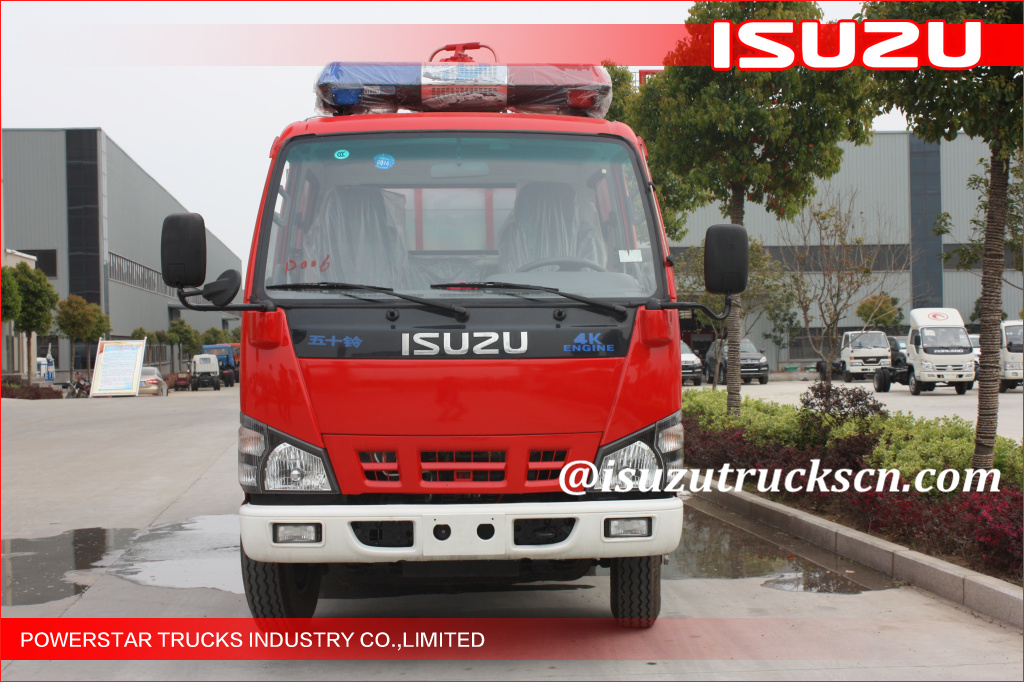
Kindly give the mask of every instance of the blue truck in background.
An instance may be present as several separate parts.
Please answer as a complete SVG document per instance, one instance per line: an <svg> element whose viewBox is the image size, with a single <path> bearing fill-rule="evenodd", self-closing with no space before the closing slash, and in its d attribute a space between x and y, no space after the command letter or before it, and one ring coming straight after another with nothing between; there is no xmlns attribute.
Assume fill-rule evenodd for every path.
<svg viewBox="0 0 1024 682"><path fill-rule="evenodd" d="M219 364L222 382L228 387L234 386L239 380L239 367L240 363L236 348L229 344L214 344L202 346L202 354L211 354L216 356Z"/></svg>

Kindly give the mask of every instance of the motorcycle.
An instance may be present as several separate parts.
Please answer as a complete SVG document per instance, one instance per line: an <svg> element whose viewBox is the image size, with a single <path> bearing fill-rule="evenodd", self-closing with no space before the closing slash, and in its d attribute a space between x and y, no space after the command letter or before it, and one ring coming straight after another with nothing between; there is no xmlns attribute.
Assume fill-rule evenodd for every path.
<svg viewBox="0 0 1024 682"><path fill-rule="evenodd" d="M69 386L65 398L89 398L91 387L91 381L86 377L80 373L75 372L74 380Z"/></svg>

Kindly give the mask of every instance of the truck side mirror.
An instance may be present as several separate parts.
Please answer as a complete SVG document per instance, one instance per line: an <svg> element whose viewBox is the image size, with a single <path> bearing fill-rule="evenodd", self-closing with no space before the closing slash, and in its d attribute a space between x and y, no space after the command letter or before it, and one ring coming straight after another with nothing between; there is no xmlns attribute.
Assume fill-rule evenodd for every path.
<svg viewBox="0 0 1024 682"><path fill-rule="evenodd" d="M210 283L203 287L202 296L215 306L222 308L226 306L233 300L239 289L241 284L241 274L237 271L232 269L224 272L215 281Z"/></svg>
<svg viewBox="0 0 1024 682"><path fill-rule="evenodd" d="M743 292L747 287L749 257L747 232L742 225L720 224L709 227L706 233L704 251L704 272L705 288L709 293L730 295Z"/></svg>
<svg viewBox="0 0 1024 682"><path fill-rule="evenodd" d="M193 213L167 215L163 223L161 242L161 264L162 274L165 284L174 289L185 287L199 287L204 283L206 268L206 233L204 220L201 215Z"/></svg>

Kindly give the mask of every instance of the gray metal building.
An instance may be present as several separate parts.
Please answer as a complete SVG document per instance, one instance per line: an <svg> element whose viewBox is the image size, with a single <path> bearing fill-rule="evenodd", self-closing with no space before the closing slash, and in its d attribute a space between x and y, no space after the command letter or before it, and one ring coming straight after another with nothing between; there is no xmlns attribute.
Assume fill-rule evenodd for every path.
<svg viewBox="0 0 1024 682"><path fill-rule="evenodd" d="M36 266L45 272L63 300L72 293L100 306L110 318L113 331L109 338L126 338L139 326L151 331L166 330L172 320L182 318L200 332L213 327L229 329L240 325L239 313L199 312L183 309L174 292L164 284L160 272L160 236L163 218L168 214L188 211L99 128L83 129L6 129L2 130L4 199L3 216L5 246L37 257ZM207 281L228 269L241 270L241 259L207 230ZM57 371L71 370L71 344L65 339L41 338L38 351L45 355L47 343L54 342ZM79 343L75 353L75 368L85 368L85 344Z"/></svg>
<svg viewBox="0 0 1024 682"><path fill-rule="evenodd" d="M959 271L951 264L944 264L939 255L968 240L971 233L971 219L977 214L978 194L966 186L970 175L984 172L978 160L990 158L989 148L983 141L960 135L953 142L925 143L910 132L875 132L873 144L857 147L846 142L841 170L829 180L817 183L818 199L829 193L845 196L855 193L854 207L862 218L857 233L868 245L886 245L892 270L880 272L886 292L900 300L906 319L913 307L948 307L957 309L967 321L981 292L981 270ZM748 320L745 336L764 351L773 367L786 364L806 365L815 358L807 344L796 338L790 348L780 350L763 336L771 327L763 316L758 321ZM785 248L788 241L784 235L794 227L788 222L778 220L759 205L746 202L744 222L749 234L762 242L770 251ZM727 221L717 205L709 205L687 216L688 235L671 246L678 248L700 245L706 226ZM1009 258L1005 278L1003 289L1003 309L1010 319L1019 319L1024 300L1021 293L1022 277ZM936 217L944 211L952 218L952 234L941 236L933 234ZM705 347L713 337L698 330L684 331L684 339L697 348ZM852 309L840 323L841 327L860 329L864 326Z"/></svg>

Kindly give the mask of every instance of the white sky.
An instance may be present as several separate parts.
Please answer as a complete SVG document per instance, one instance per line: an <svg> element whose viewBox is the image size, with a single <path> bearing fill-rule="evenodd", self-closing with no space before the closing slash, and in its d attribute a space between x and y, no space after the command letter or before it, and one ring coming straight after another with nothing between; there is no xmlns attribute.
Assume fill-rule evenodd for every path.
<svg viewBox="0 0 1024 682"><path fill-rule="evenodd" d="M132 54L103 57L102 35L90 40L90 26L141 24L275 24L566 23L684 23L689 2L597 2L224 2L83 2L3 3L0 7L0 63L2 91L0 119L4 128L99 127L188 210L203 214L208 228L239 256L245 266L268 164L271 142L288 123L314 115L312 86L320 67L285 67L143 66L132 63ZM860 8L860 2L821 2L828 20L851 17ZM876 129L901 131L906 125L901 115L877 119ZM454 34L438 37L437 44L470 37ZM387 32L378 28L382 42L387 40Z"/></svg>

